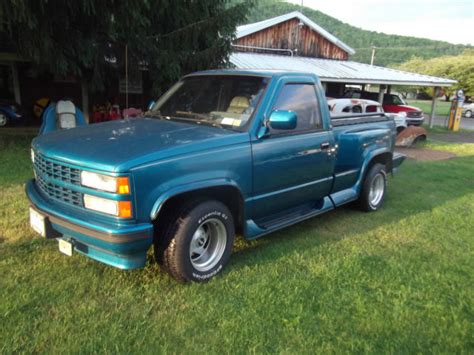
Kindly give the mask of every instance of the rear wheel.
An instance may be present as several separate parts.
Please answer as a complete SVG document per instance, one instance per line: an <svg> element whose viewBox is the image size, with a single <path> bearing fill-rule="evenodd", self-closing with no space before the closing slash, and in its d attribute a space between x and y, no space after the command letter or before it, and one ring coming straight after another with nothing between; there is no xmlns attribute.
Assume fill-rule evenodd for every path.
<svg viewBox="0 0 474 355"><path fill-rule="evenodd" d="M366 175L362 188L361 193L359 198L359 202L362 209L369 212L378 210L382 205L384 201L385 197L386 189L386 170L384 165L377 163L372 166Z"/></svg>
<svg viewBox="0 0 474 355"><path fill-rule="evenodd" d="M221 271L227 263L231 255L235 234L233 218L227 207L219 201L193 201L181 207L174 217L170 218L161 234L155 238L155 252L159 263L175 278L181 281L194 281L201 282L209 279Z"/></svg>
<svg viewBox="0 0 474 355"><path fill-rule="evenodd" d="M465 117L467 118L471 118L472 116L472 111L470 110L466 110L464 114Z"/></svg>

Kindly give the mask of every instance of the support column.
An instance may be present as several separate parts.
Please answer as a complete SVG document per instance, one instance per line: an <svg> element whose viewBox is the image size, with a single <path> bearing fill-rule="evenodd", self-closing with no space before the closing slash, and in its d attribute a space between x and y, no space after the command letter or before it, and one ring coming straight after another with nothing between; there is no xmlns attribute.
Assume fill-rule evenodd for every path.
<svg viewBox="0 0 474 355"><path fill-rule="evenodd" d="M384 85L380 85L379 88L378 102L381 104L383 103L383 100L386 86Z"/></svg>
<svg viewBox="0 0 474 355"><path fill-rule="evenodd" d="M89 123L89 104L88 89L88 85L85 79L82 79L81 81L81 85L82 105L82 109L84 116L85 120Z"/></svg>
<svg viewBox="0 0 474 355"><path fill-rule="evenodd" d="M390 94L391 92L391 90L392 86L390 85L388 85L387 88L387 94Z"/></svg>
<svg viewBox="0 0 474 355"><path fill-rule="evenodd" d="M327 94L327 83L325 82L323 82L321 83L324 91L325 95Z"/></svg>
<svg viewBox="0 0 474 355"><path fill-rule="evenodd" d="M338 93L342 98L343 93L344 95L345 89L345 84L340 84L339 87Z"/></svg>
<svg viewBox="0 0 474 355"><path fill-rule="evenodd" d="M15 62L11 62L12 77L13 85L14 96L15 102L16 102L21 105L21 94L19 81L18 74L17 66Z"/></svg>
<svg viewBox="0 0 474 355"><path fill-rule="evenodd" d="M439 87L433 87L433 95L431 107L431 111L429 119L429 127L432 128L433 128L434 122L435 113L436 109L437 98L439 91Z"/></svg>

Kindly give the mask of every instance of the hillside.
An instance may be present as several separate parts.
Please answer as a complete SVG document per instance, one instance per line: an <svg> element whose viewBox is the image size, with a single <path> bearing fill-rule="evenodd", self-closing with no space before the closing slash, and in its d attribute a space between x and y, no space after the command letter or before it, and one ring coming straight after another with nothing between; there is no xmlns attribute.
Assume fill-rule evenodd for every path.
<svg viewBox="0 0 474 355"><path fill-rule="evenodd" d="M255 7L249 11L246 24L256 22L297 10L304 13L308 17L350 46L356 50L356 54L350 57L356 61L370 63L371 51L372 46L377 46L376 62L374 64L384 66L393 66L404 62L415 56L428 59L445 55L458 55L468 48L473 46L457 45L446 42L413 37L386 34L373 31L364 30L360 28L352 26L316 10L310 8L275 0L261 0L256 2Z"/></svg>

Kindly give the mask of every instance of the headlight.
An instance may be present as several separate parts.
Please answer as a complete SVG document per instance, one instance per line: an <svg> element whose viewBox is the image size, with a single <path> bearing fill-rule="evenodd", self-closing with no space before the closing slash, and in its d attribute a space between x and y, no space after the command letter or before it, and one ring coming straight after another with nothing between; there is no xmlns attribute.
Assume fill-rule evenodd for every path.
<svg viewBox="0 0 474 355"><path fill-rule="evenodd" d="M81 171L81 185L99 190L115 193L124 194L129 194L130 190L129 177L114 177L96 173L85 171Z"/></svg>
<svg viewBox="0 0 474 355"><path fill-rule="evenodd" d="M84 207L88 209L112 215L123 218L132 218L132 209L130 201L117 201L103 198L86 194L84 194Z"/></svg>
<svg viewBox="0 0 474 355"><path fill-rule="evenodd" d="M399 112L400 117L405 118L407 117L407 112L401 111L403 112Z"/></svg>
<svg viewBox="0 0 474 355"><path fill-rule="evenodd" d="M33 149L32 148L30 149L31 159L31 160L34 165L35 159L35 153Z"/></svg>
<svg viewBox="0 0 474 355"><path fill-rule="evenodd" d="M17 112L17 107L13 105L10 105L10 110L15 113Z"/></svg>

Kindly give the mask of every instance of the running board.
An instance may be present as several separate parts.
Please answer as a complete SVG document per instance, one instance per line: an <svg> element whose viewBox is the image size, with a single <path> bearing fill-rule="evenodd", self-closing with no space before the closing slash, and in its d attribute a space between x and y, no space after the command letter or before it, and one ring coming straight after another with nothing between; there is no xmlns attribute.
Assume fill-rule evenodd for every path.
<svg viewBox="0 0 474 355"><path fill-rule="evenodd" d="M287 227L302 221L313 217L328 211L334 209L334 205L329 197L325 197L319 208L307 208L302 210L300 209L285 215L285 217L277 217L273 219L265 219L257 221L251 220L246 220L246 229L245 238L249 240L255 239L277 230Z"/></svg>
<svg viewBox="0 0 474 355"><path fill-rule="evenodd" d="M353 201L357 199L358 195L357 189L358 188L355 187L347 189L331 194L330 197L332 201L333 201L335 206L338 207L342 205Z"/></svg>

